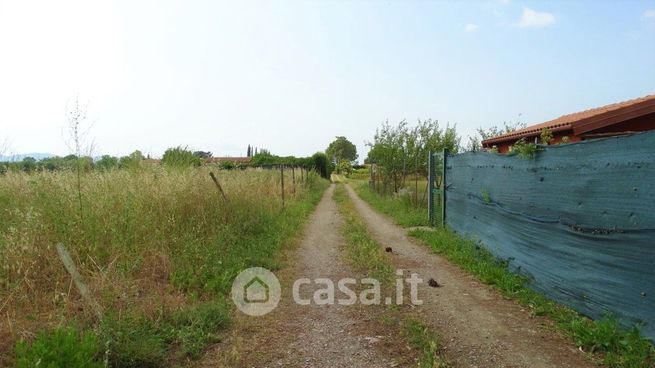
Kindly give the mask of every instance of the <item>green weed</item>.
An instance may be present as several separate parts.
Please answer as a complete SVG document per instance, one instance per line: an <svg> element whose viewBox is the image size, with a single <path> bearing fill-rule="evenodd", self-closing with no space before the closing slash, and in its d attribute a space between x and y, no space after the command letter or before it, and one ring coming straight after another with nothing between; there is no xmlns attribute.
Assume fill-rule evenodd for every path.
<svg viewBox="0 0 655 368"><path fill-rule="evenodd" d="M99 350L97 340L94 334L87 333L80 336L76 330L72 328L59 328L50 332L42 331L38 334L34 342L31 345L24 341L18 341L16 348L16 366L20 368L44 367L51 368L70 368L103 367L103 365L98 359Z"/></svg>
<svg viewBox="0 0 655 368"><path fill-rule="evenodd" d="M423 368L432 368L449 367L446 361L438 352L439 346L438 337L427 327L417 320L409 318L403 322L403 332L413 348L418 349L421 353L418 364L418 367Z"/></svg>

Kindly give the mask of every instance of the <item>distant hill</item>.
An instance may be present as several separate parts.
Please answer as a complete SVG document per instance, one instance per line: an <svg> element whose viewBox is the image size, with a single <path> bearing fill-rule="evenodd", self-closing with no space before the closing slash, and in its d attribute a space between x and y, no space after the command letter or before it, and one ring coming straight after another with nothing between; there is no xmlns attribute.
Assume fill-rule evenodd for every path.
<svg viewBox="0 0 655 368"><path fill-rule="evenodd" d="M26 154L4 155L0 155L0 161L7 161L11 162L16 161L20 161L24 159L26 157L32 157L37 160L37 161L42 159L56 156L56 155L48 153L24 153Z"/></svg>

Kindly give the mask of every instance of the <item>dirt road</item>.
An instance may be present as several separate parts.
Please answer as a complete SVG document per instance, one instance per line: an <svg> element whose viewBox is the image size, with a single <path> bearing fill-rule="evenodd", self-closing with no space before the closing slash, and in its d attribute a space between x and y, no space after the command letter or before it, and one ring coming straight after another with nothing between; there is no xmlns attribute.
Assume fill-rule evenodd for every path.
<svg viewBox="0 0 655 368"><path fill-rule="evenodd" d="M194 363L196 367L378 367L413 366L413 357L400 339L392 334L388 327L377 323L377 313L381 309L358 306L318 305L301 306L293 302L291 292L293 280L303 277L311 279L328 278L335 281L345 277L358 278L365 277L351 269L343 259L342 250L344 241L340 234L342 220L333 197L334 183L325 193L315 212L310 218L298 247L289 254L288 269L275 272L282 284L282 297L279 305L274 311L262 317L251 317L237 314L231 334L223 342L218 344L201 361ZM302 289L303 295L313 295L313 288L309 285Z"/></svg>
<svg viewBox="0 0 655 368"><path fill-rule="evenodd" d="M282 300L274 311L263 317L249 317L237 313L230 335L208 352L203 360L193 363L197 367L378 367L416 366L415 355L393 327L380 321L386 307L364 306L317 305L301 306L293 302L291 292L293 281L300 277L316 278L323 277L336 281L342 277L362 278L343 259L344 240L340 235L342 220L332 196L334 184L326 192L307 225L299 245L287 255L289 268L275 272L282 284ZM444 286L435 289L424 284L419 287L419 296L425 304L410 308L411 314L435 330L440 337L448 360L456 367L590 367L594 366L568 339L554 332L549 321L533 317L514 302L506 300L495 290L478 282L472 277L406 236L406 231L370 208L346 185L347 190L358 211L366 221L373 236L383 247L393 247L392 260L396 268L418 273L425 280L433 278Z"/></svg>

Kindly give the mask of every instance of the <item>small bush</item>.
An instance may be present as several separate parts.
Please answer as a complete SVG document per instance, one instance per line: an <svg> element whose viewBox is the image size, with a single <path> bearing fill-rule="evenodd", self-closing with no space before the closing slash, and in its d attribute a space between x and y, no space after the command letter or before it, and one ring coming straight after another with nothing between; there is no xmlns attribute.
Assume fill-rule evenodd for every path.
<svg viewBox="0 0 655 368"><path fill-rule="evenodd" d="M72 328L60 328L50 332L46 331L42 331L38 334L36 339L31 345L24 341L19 341L16 347L17 359L17 367L21 368L44 367L53 368L64 367L68 368L83 367L103 367L103 364L96 359L98 354L98 345L96 337L90 333L79 336L76 330Z"/></svg>
<svg viewBox="0 0 655 368"><path fill-rule="evenodd" d="M512 147L512 151L508 154L512 155L516 155L521 158L528 159L533 159L536 155L537 149L537 145L533 143L528 143L525 138L520 138Z"/></svg>
<svg viewBox="0 0 655 368"><path fill-rule="evenodd" d="M547 128L544 128L541 133L540 136L541 143L545 145L548 145L549 143L553 138L553 134L551 130Z"/></svg>
<svg viewBox="0 0 655 368"><path fill-rule="evenodd" d="M179 168L195 166L200 166L202 163L202 159L194 154L193 152L186 147L179 146L174 148L170 148L166 150L162 158L162 164L169 167L177 167Z"/></svg>

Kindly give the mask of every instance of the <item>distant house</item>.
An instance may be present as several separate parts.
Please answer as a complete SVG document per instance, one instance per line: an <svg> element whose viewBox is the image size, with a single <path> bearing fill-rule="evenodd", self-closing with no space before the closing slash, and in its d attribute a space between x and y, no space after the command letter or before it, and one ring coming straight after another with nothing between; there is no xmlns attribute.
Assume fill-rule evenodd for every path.
<svg viewBox="0 0 655 368"><path fill-rule="evenodd" d="M230 162L240 164L249 164L252 159L252 157L212 157L207 159L206 163L217 163Z"/></svg>
<svg viewBox="0 0 655 368"><path fill-rule="evenodd" d="M524 128L505 134L487 139L482 141L483 147L489 149L496 147L499 153L509 152L512 146L518 139L525 138L529 143L538 140L543 130L548 129L552 132L553 138L549 143L554 144L565 142L573 142L602 137L625 134L640 131L655 130L655 94L639 98L562 116L556 119Z"/></svg>

